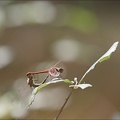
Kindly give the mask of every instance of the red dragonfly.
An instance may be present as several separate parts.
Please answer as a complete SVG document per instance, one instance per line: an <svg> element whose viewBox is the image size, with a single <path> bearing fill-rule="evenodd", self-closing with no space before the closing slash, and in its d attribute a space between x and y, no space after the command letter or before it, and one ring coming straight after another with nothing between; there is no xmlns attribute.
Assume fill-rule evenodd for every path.
<svg viewBox="0 0 120 120"><path fill-rule="evenodd" d="M56 66L60 61L57 63L52 67L48 69L42 71L34 72L28 72L26 75L28 79L27 82L29 86L30 84L30 87L37 87L41 84L45 83L46 81L50 76L55 77L60 77L60 74L65 70L61 67L56 67ZM48 74L45 78L40 84L36 84L34 81L34 75L37 74L42 74L43 73L47 73Z"/></svg>
<svg viewBox="0 0 120 120"><path fill-rule="evenodd" d="M60 77L61 79L61 73L65 70L61 67L56 67L56 66L60 61L57 63L52 67L48 69L42 71L34 72L29 72L26 74L27 78L27 83L24 88L21 89L23 90L19 90L18 95L20 98L22 102L22 106L25 107L29 100L29 97L27 96L31 95L31 91L32 89L31 88L35 89L33 88L37 87L42 84L45 83L48 78L52 76L53 77L59 78ZM40 83L39 84L35 83L35 78L34 80L35 76L33 75L39 74L43 74L41 73L46 73L47 75L44 80ZM30 88L26 86L29 85L30 87Z"/></svg>

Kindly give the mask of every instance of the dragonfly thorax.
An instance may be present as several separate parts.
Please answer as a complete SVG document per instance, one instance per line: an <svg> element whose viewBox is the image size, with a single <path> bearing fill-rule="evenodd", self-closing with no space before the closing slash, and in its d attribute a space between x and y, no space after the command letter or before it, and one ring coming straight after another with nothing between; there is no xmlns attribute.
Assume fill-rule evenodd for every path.
<svg viewBox="0 0 120 120"><path fill-rule="evenodd" d="M58 77L60 74L60 73L57 69L56 67L51 67L53 68L50 68L48 72L49 74L50 75L54 77Z"/></svg>

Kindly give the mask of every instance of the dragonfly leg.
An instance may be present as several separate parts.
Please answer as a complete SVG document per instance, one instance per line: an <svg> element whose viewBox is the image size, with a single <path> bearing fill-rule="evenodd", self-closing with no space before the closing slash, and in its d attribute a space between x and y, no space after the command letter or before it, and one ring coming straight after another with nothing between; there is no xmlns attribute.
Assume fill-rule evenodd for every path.
<svg viewBox="0 0 120 120"><path fill-rule="evenodd" d="M48 74L45 78L41 83L44 84L50 75Z"/></svg>
<svg viewBox="0 0 120 120"><path fill-rule="evenodd" d="M59 74L58 78L63 79L65 79L60 75Z"/></svg>

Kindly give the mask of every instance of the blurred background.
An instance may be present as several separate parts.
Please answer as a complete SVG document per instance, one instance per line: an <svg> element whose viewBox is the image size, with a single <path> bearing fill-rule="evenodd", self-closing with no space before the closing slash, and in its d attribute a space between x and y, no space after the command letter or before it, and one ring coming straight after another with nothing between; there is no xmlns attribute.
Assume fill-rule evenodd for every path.
<svg viewBox="0 0 120 120"><path fill-rule="evenodd" d="M26 84L26 73L30 71L39 71L45 69L47 69L57 63L59 60L64 59L58 66L62 66L65 70L62 76L71 80L76 76L79 80L88 68L111 47L113 43L120 40L120 2L118 1L73 1L55 1L51 0L47 1L30 1L26 0L22 1L14 0L7 0L3 1L0 1L0 119L52 119L55 117L71 90L68 86L68 84L63 83L59 83L52 85L50 85L43 89L37 94L34 102L29 109L25 109L32 90ZM78 89L74 92L61 115L59 119L112 119L110 120L120 119L120 80L119 73L120 67L119 63L120 59L119 50L120 52L120 46L118 46L117 50L111 57L111 59L100 64L85 77L85 82L93 85L93 87L84 90ZM45 75L40 75L35 78L37 82L42 81Z"/></svg>

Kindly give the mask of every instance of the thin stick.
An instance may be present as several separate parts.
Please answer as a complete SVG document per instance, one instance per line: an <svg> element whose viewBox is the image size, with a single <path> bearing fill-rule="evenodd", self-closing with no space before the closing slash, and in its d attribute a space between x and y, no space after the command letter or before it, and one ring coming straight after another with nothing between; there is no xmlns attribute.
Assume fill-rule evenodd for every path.
<svg viewBox="0 0 120 120"><path fill-rule="evenodd" d="M58 119L64 108L69 99L72 94L74 90L73 88L72 90L66 99L64 103L59 111L57 115L54 119L54 120L58 120Z"/></svg>

